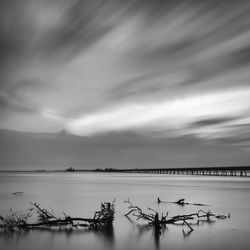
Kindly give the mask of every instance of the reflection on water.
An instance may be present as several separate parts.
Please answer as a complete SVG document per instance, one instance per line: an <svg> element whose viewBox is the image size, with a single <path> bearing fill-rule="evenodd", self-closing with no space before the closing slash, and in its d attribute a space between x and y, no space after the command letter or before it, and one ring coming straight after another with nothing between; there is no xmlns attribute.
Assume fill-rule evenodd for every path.
<svg viewBox="0 0 250 250"><path fill-rule="evenodd" d="M159 229L158 231L155 227L154 230L154 237L155 249L159 249L160 245L160 235L161 233L159 231Z"/></svg>
<svg viewBox="0 0 250 250"><path fill-rule="evenodd" d="M115 239L114 234L114 230L113 225L111 225L109 226L104 228L100 231L95 232L95 233L99 238L103 239L103 241L105 245L105 249L114 249L114 241Z"/></svg>
<svg viewBox="0 0 250 250"><path fill-rule="evenodd" d="M143 234L147 232L152 232L152 236L154 239L154 245L156 250L160 249L160 239L161 237L165 232L168 233L168 227L166 224L160 226L162 227L158 228L154 226L147 223L148 224L138 224L128 216L126 216L126 219L136 228L138 232L136 237L139 239L142 235ZM211 219L210 217L206 219L197 219L197 221L190 222L189 220L188 224L194 228L194 226L201 227L205 225L213 226L216 221L214 220L216 219ZM187 225L185 228L185 223L183 222L184 223L171 224L177 227L182 227L182 231L183 239L187 239L191 234L193 232Z"/></svg>
<svg viewBox="0 0 250 250"><path fill-rule="evenodd" d="M92 217L94 212L99 208L100 202L116 199L115 208L115 218L113 226L102 231L92 231L80 229L74 230L66 228L41 229L4 233L0 234L0 245L7 249L61 249L118 250L133 249L138 250L167 249L225 249L229 250L238 249L247 249L250 243L249 235L250 213L250 178L226 177L201 177L153 175L121 174L93 174L71 173L0 173L0 214L4 215L8 213L9 208L26 211L29 206L29 202L38 202L44 207L51 207L55 212L62 211L73 217ZM198 220L189 224L195 229L191 233L186 225L167 225L160 233L151 227L131 218L123 216L128 212L128 206L123 202L129 198L145 211L149 206L161 214L169 211L169 217L179 214L188 214L200 211L200 207L194 206L179 206L175 204L157 204L157 196L164 200L173 201L184 198L191 203L199 202L212 205L202 209L209 210L216 214L231 214L231 218L226 220ZM20 197L12 194L20 191L24 192Z"/></svg>
<svg viewBox="0 0 250 250"><path fill-rule="evenodd" d="M100 231L80 229L67 228L53 227L55 228L50 227L46 228L44 227L32 229L25 229L14 231L4 231L0 232L1 239L3 239L4 245L9 246L21 246L20 241L27 242L32 238L36 238L42 235L46 234L52 244L58 240L57 237L62 238L70 243L71 238L78 237L85 237L91 235L97 240L99 240L103 245L103 249L114 249L114 230L112 225L104 228Z"/></svg>

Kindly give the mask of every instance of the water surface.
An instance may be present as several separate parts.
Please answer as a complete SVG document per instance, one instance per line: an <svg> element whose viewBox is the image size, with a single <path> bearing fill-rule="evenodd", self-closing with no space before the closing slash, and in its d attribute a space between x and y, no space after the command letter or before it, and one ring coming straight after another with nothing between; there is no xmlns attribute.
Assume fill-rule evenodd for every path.
<svg viewBox="0 0 250 250"><path fill-rule="evenodd" d="M38 202L44 207L53 209L56 214L60 216L64 212L72 216L92 217L95 211L99 210L101 202L115 200L116 209L114 227L107 232L95 232L83 230L72 231L68 230L31 230L5 234L1 233L0 242L2 249L83 249L112 249L116 250L129 249L205 249L249 249L250 241L250 178L234 177L183 176L127 174L53 173L0 173L0 215L6 215L10 208L24 211L30 207L29 202ZM231 214L231 219L218 220L214 223L203 223L193 226L194 230L191 234L187 234L188 230L186 226L169 225L160 237L156 237L153 230L139 225L132 216L130 221L124 215L128 210L128 205L123 201L128 199L146 211L150 207L160 212L169 212L169 216L196 212L202 207L190 206L178 206L174 204L157 204L157 196L166 201L174 201L183 198L192 203L204 203L212 206L201 208L205 210L210 210L217 214ZM24 192L19 195L13 195L14 192Z"/></svg>

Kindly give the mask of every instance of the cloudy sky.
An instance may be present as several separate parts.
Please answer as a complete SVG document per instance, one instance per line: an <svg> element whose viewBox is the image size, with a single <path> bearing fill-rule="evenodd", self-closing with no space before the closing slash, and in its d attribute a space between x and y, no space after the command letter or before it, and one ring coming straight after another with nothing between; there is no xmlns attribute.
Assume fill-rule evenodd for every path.
<svg viewBox="0 0 250 250"><path fill-rule="evenodd" d="M66 129L70 134L89 136L111 132L132 131L146 136L175 137L189 136L207 141L216 141L224 145L234 145L244 150L250 148L250 2L238 0L183 1L101 0L39 0L8 1L0 0L0 128L28 132L57 132Z"/></svg>

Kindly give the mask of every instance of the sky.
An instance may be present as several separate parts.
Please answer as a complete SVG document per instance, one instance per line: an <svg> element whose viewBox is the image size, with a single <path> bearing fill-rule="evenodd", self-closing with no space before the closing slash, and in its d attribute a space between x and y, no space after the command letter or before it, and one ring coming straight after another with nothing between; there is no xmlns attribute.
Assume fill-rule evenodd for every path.
<svg viewBox="0 0 250 250"><path fill-rule="evenodd" d="M190 0L183 1L101 0L38 0L8 1L0 0L0 129L30 132L58 132L64 130L73 135L90 136L114 132L132 131L145 136L165 138L178 138L187 136L206 141L215 141L219 144L237 147L241 150L250 150L250 2L223 0L198 1Z"/></svg>

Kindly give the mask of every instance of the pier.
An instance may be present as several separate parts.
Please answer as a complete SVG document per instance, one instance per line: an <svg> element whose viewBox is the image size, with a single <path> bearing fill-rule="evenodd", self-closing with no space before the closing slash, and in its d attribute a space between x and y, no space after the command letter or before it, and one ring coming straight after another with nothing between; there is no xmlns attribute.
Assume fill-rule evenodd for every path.
<svg viewBox="0 0 250 250"><path fill-rule="evenodd" d="M192 168L188 167L182 168L153 168L147 169L143 168L129 169L110 169L106 172L115 172L134 173L155 174L162 174L183 175L197 175L218 176L238 176L245 177L249 175L248 171L250 171L250 166L241 166L237 167L204 167Z"/></svg>

